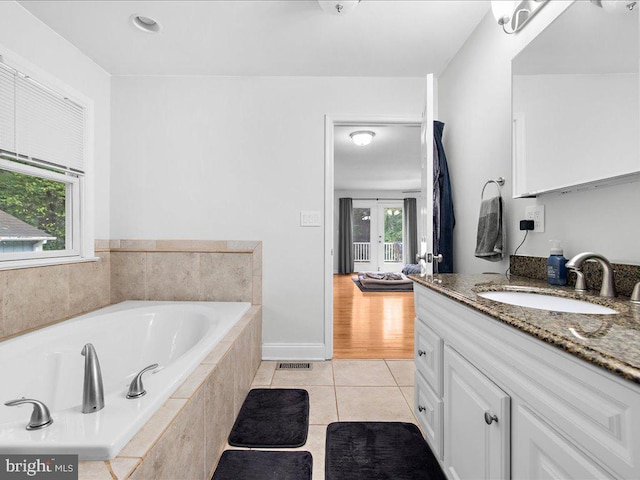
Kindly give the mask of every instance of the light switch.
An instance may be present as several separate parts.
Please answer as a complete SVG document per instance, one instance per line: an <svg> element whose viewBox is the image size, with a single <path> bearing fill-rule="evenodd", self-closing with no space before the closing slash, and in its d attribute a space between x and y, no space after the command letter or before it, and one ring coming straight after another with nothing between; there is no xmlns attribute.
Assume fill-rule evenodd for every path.
<svg viewBox="0 0 640 480"><path fill-rule="evenodd" d="M321 226L321 211L301 211L300 216L300 226L307 227L317 226Z"/></svg>

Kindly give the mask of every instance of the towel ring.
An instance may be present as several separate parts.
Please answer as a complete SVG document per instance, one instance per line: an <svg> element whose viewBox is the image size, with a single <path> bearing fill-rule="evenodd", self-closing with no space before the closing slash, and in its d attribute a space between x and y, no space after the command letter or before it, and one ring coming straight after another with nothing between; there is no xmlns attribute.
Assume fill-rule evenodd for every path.
<svg viewBox="0 0 640 480"><path fill-rule="evenodd" d="M481 194L481 200L482 200L484 196L484 192L486 188L490 183L494 183L498 186L499 196L501 196L501 189L500 187L504 185L505 181L504 177L500 177L496 180L492 179L488 180L484 185Z"/></svg>

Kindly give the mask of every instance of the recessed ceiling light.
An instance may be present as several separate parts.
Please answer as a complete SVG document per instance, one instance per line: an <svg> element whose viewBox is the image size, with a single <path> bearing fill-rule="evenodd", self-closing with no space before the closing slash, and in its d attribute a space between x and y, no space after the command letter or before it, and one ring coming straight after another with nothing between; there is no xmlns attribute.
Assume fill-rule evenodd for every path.
<svg viewBox="0 0 640 480"><path fill-rule="evenodd" d="M130 17L130 19L134 26L143 31L149 33L157 33L160 29L160 25L153 19L149 17L135 14Z"/></svg>
<svg viewBox="0 0 640 480"><path fill-rule="evenodd" d="M361 0L318 0L320 7L326 12L332 14L343 16L348 13L352 10L359 4Z"/></svg>
<svg viewBox="0 0 640 480"><path fill-rule="evenodd" d="M361 131L356 131L350 134L350 136L355 145L360 146L365 146L369 144L375 136L375 132L367 130Z"/></svg>

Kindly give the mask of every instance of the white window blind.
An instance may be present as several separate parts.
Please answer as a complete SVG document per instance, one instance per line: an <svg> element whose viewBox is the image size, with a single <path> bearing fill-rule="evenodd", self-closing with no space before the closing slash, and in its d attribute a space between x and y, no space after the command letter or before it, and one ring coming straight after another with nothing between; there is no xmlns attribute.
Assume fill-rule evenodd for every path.
<svg viewBox="0 0 640 480"><path fill-rule="evenodd" d="M85 127L84 129L85 115L84 108L43 86L5 64L0 63L0 149L24 161L38 165L56 166L66 171L84 172Z"/></svg>
<svg viewBox="0 0 640 480"><path fill-rule="evenodd" d="M16 153L15 142L15 75L13 71L6 68L0 63L0 149L12 153Z"/></svg>

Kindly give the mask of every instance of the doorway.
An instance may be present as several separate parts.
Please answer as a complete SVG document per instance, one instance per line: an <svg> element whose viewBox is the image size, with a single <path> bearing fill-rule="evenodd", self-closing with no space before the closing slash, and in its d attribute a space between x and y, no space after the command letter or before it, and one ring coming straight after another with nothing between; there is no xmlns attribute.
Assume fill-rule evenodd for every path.
<svg viewBox="0 0 640 480"><path fill-rule="evenodd" d="M405 234L403 208L403 202L396 200L368 199L360 200L354 199L352 212L354 271L400 272L404 265L404 250Z"/></svg>
<svg viewBox="0 0 640 480"><path fill-rule="evenodd" d="M331 273L332 285L326 287L332 311L332 358L367 358L408 359L413 357L413 322L415 315L412 292L362 292L352 279L359 272L401 272L406 263L416 263L405 257L406 232L404 214L404 198L417 198L419 203L421 183L421 155L420 150L421 116L407 118L385 118L333 121L327 124L327 135L332 141L325 146L335 157L330 180L333 186L331 212L337 206L339 198L352 198L352 242L354 258L353 274L337 275L337 252L330 258L336 262ZM360 149L350 146L353 152L348 158L348 165L341 164L340 143L349 142L349 132L359 129L370 129L376 132L372 145L385 151L377 157L364 148ZM337 245L338 228L337 213L332 218L333 228L330 245ZM413 149L406 149L408 135L412 138ZM398 143L390 142L394 137Z"/></svg>

